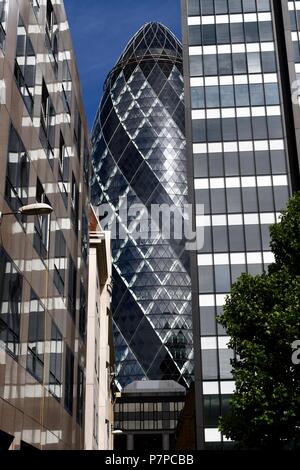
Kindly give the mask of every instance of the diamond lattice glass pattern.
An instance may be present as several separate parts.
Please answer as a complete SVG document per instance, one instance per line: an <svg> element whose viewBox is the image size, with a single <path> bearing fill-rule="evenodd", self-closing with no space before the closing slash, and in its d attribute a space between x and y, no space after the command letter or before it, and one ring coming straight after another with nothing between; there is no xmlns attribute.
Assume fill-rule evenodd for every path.
<svg viewBox="0 0 300 470"><path fill-rule="evenodd" d="M181 44L167 28L157 23L148 23L137 32L130 42L106 81L103 97L95 121L92 138L94 151L93 166L92 197L95 205L109 203L117 214L119 207L119 196L126 196L129 210L132 204L142 204L147 208L150 225L150 204L184 205L187 201L186 158L185 151L182 54ZM114 331L118 382L122 387L135 380L146 379L172 379L187 385L191 379L193 371L191 299L191 287L188 255L184 250L184 241L164 240L158 227L151 239L134 240L129 232L125 240L113 240L114 279L113 304Z"/></svg>

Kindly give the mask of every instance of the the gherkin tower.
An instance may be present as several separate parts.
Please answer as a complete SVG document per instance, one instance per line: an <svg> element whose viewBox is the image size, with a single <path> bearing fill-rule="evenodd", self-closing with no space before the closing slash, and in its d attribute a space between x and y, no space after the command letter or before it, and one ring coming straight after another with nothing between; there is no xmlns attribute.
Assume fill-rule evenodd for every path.
<svg viewBox="0 0 300 470"><path fill-rule="evenodd" d="M93 167L92 196L94 205L109 204L118 218L120 196L126 197L128 208L135 204L141 204L145 206L149 224L151 219L150 210L152 204L183 205L187 200L186 155L183 90L182 47L174 35L160 23L148 23L141 28L131 40L115 66L107 78L103 97L95 120L92 137L93 147ZM131 382L142 379L161 380L175 380L185 385L189 383L193 369L191 294L189 267L189 257L185 250L184 242L172 239L164 239L159 228L148 239L136 240L129 231L124 240L113 240L113 279L114 283L113 302L113 311L117 380L122 387Z"/></svg>

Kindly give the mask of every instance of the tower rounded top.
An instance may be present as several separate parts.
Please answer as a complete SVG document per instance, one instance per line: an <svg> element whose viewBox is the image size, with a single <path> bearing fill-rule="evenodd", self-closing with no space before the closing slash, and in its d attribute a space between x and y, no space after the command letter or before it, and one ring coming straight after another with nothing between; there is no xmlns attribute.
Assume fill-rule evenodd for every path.
<svg viewBox="0 0 300 470"><path fill-rule="evenodd" d="M129 62L131 62L145 58L150 56L182 61L182 45L173 33L165 26L161 23L157 22L148 22L139 29L136 34L132 37L124 51L117 62L116 66L125 65Z"/></svg>

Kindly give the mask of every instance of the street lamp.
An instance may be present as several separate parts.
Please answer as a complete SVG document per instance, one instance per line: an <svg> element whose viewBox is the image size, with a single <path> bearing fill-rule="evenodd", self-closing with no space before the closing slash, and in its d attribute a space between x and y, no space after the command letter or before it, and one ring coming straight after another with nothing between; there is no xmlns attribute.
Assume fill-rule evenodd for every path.
<svg viewBox="0 0 300 470"><path fill-rule="evenodd" d="M0 210L0 223L1 225L2 218L5 216L11 215L15 215L19 214L25 216L42 216L51 214L53 212L53 208L49 205L44 203L35 203L33 204L28 205L24 206L21 206L16 212L2 213Z"/></svg>

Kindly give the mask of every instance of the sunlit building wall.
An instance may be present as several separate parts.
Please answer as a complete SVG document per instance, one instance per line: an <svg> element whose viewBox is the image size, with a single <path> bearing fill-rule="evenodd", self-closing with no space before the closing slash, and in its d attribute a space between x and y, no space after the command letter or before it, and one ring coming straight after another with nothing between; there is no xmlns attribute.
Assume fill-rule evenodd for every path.
<svg viewBox="0 0 300 470"><path fill-rule="evenodd" d="M31 217L25 218L18 215L3 216L0 229L0 448L18 449L33 446L39 449L79 449L84 447L84 393L85 371L87 283L88 275L89 142L79 83L63 1L38 0L0 1L0 100L0 211L4 213L16 212L21 206L38 201L50 204L54 210L51 216Z"/></svg>

